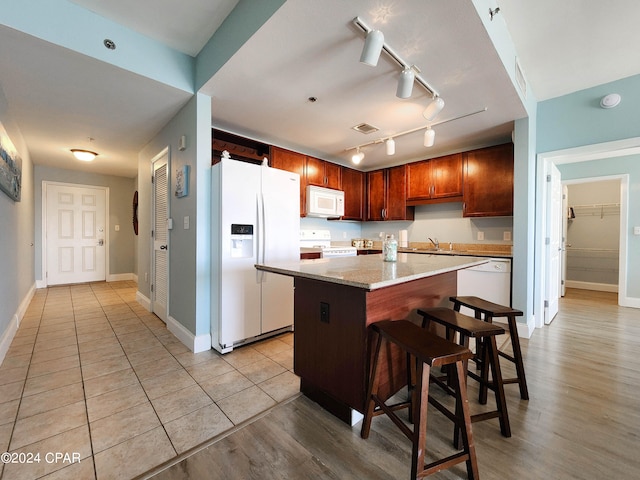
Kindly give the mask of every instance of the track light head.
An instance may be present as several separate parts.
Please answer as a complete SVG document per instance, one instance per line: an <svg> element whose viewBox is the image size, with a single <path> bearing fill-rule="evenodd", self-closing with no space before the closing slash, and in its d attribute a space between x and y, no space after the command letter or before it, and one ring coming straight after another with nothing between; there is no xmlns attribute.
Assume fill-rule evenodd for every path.
<svg viewBox="0 0 640 480"><path fill-rule="evenodd" d="M386 146L386 153L389 157L395 154L395 142L393 138L390 138L385 142Z"/></svg>
<svg viewBox="0 0 640 480"><path fill-rule="evenodd" d="M401 72L399 76L396 94L397 97L403 99L409 98L411 96L415 78L415 73L411 67L405 67Z"/></svg>
<svg viewBox="0 0 640 480"><path fill-rule="evenodd" d="M352 163L356 165L360 164L364 157L364 153L360 151L359 146L356 150L356 152L352 157Z"/></svg>
<svg viewBox="0 0 640 480"><path fill-rule="evenodd" d="M435 131L429 127L425 130L424 135L424 146L427 147L431 147L434 145L435 139Z"/></svg>
<svg viewBox="0 0 640 480"><path fill-rule="evenodd" d="M360 59L361 63L371 66L376 66L378 62L384 43L384 36L382 32L378 30L370 30L367 35Z"/></svg>
<svg viewBox="0 0 640 480"><path fill-rule="evenodd" d="M440 96L436 96L429 104L424 111L423 115L428 121L432 121L442 110L445 104L444 100Z"/></svg>

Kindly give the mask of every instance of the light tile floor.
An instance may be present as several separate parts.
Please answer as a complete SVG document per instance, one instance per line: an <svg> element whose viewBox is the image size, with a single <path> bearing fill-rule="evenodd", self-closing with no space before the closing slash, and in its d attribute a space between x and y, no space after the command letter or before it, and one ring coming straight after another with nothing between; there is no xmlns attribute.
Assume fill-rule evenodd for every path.
<svg viewBox="0 0 640 480"><path fill-rule="evenodd" d="M286 334L237 349L223 357L212 350L194 355L168 331L162 321L135 301L136 284L132 282L114 282L57 287L37 291L0 368L0 452L10 451L17 460L32 460L33 464L8 463L0 466L2 479L125 479L132 478L182 453L294 395L299 391L299 379L293 373L293 334ZM72 463L74 457L55 459L56 452L82 459Z"/></svg>

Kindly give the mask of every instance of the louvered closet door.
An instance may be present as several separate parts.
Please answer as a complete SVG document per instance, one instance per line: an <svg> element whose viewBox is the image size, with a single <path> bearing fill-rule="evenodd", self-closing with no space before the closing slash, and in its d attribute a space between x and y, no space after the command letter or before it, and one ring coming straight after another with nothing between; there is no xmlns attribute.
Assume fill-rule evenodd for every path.
<svg viewBox="0 0 640 480"><path fill-rule="evenodd" d="M167 227L168 211L168 156L166 152L154 162L154 213L153 242L154 246L153 259L153 269L152 300L153 310L156 315L166 322L168 317L168 267L169 263L168 244L168 231Z"/></svg>

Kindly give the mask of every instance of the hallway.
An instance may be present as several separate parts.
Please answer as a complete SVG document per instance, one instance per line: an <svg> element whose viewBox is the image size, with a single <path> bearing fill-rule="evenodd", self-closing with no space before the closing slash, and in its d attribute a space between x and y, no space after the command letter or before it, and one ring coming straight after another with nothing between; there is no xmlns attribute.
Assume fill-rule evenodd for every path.
<svg viewBox="0 0 640 480"><path fill-rule="evenodd" d="M133 281L68 286L37 290L0 369L0 452L35 454L30 464L11 463L0 466L2 480L39 478L90 479L132 478L176 456L296 394L299 389L299 380L293 373L293 334L287 334L236 350L222 357L212 350L194 355L169 332L162 321L139 305L135 299L136 285ZM58 453L70 455L57 460L51 455ZM15 460L30 458L14 455Z"/></svg>

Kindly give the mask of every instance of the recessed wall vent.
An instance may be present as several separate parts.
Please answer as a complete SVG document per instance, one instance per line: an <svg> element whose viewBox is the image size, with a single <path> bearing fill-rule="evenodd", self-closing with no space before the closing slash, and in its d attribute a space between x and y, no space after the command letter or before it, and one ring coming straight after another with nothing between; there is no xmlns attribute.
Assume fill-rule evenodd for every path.
<svg viewBox="0 0 640 480"><path fill-rule="evenodd" d="M352 129L364 134L369 134L375 132L379 130L380 129L376 127L366 123L362 123L360 124L352 127Z"/></svg>

